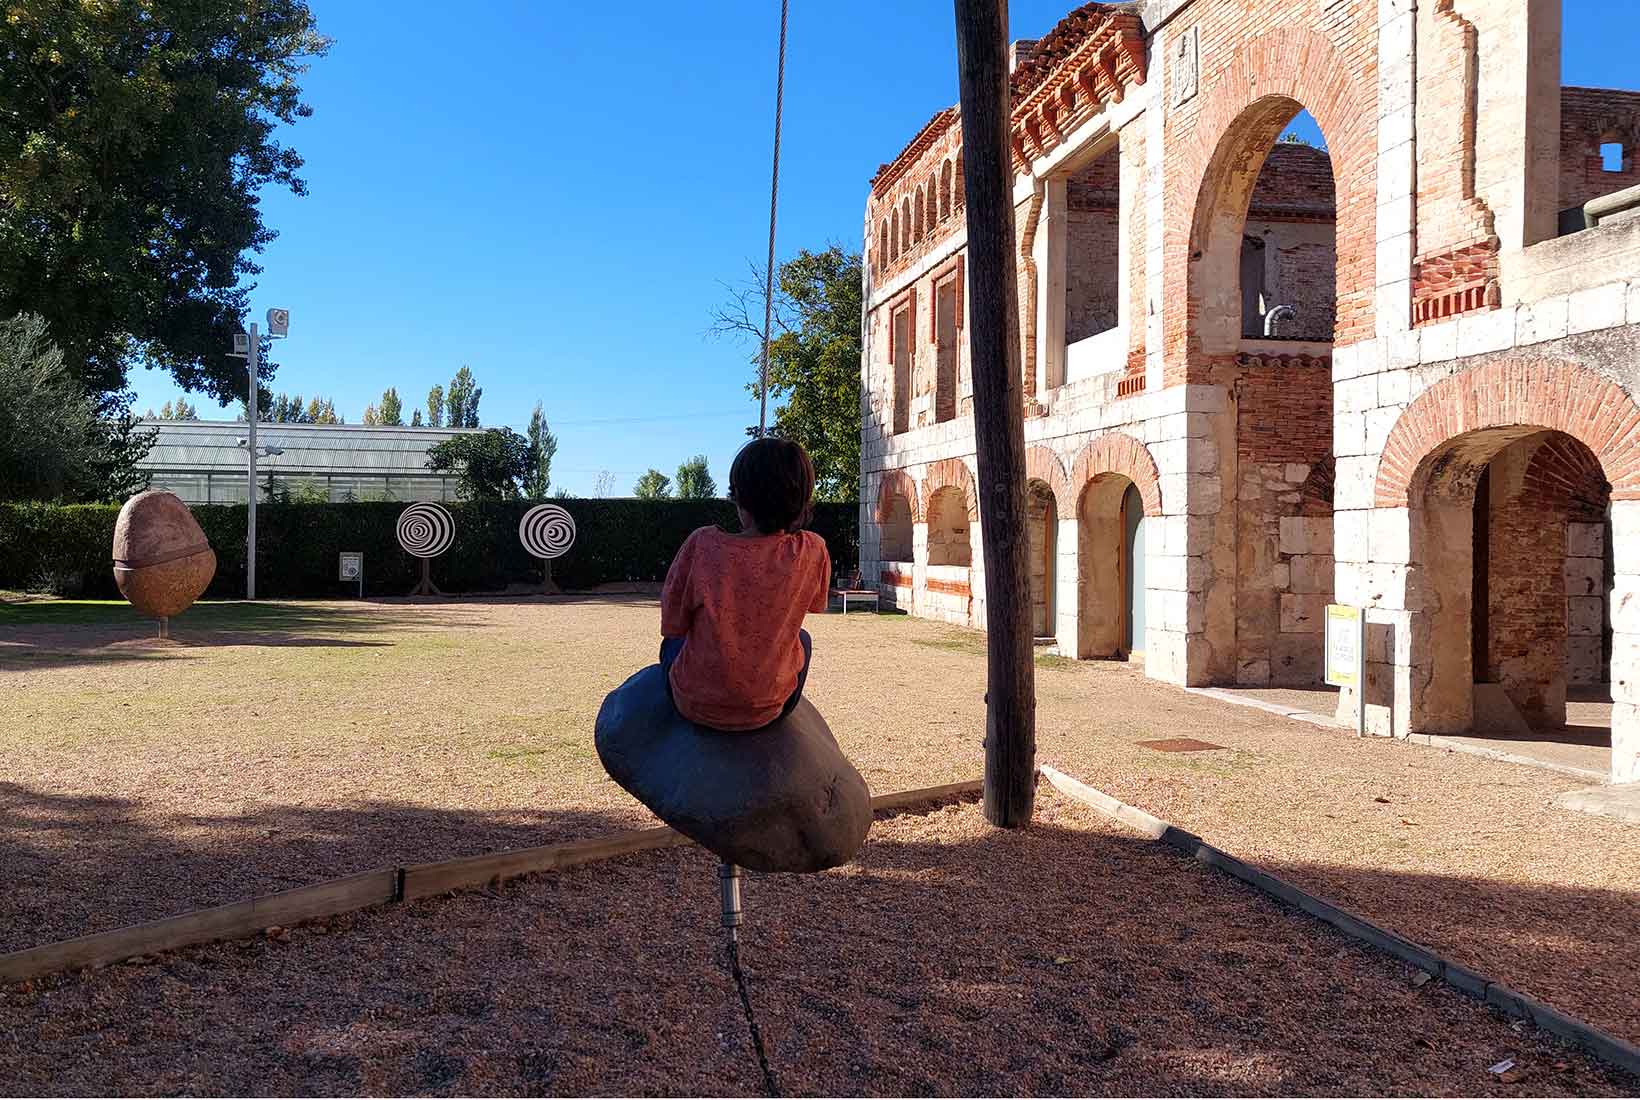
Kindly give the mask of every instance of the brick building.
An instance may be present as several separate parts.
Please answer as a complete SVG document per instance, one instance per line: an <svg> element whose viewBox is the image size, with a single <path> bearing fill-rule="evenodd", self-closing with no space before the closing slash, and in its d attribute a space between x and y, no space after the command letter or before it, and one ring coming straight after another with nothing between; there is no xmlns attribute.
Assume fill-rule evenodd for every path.
<svg viewBox="0 0 1640 1100"><path fill-rule="evenodd" d="M1309 685L1320 680L1323 607L1335 601L1369 609L1367 720L1371 733L1464 732L1494 723L1563 726L1569 686L1611 684L1614 778L1640 781L1640 382L1640 195L1609 197L1640 184L1640 94L1561 87L1558 0L1145 0L1077 7L1043 39L1014 45L1012 141L1033 602L1038 634L1076 658L1142 657L1147 675L1182 685ZM872 180L865 221L867 311L863 360L862 565L910 612L983 628L986 619L965 314L963 154L957 108L942 109ZM1278 141L1303 109L1320 124L1326 150Z"/></svg>

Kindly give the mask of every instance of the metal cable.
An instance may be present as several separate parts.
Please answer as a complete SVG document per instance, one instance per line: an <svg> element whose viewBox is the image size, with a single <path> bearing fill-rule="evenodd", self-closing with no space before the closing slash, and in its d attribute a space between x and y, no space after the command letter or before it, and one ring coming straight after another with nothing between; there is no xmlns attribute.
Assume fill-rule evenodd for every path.
<svg viewBox="0 0 1640 1100"><path fill-rule="evenodd" d="M732 931L727 941L727 951L731 969L737 985L757 1058L763 1074L768 1093L772 1098L781 1096L778 1084L769 1063L760 1030L754 1015L744 974L740 965L737 940Z"/></svg>
<svg viewBox="0 0 1640 1100"><path fill-rule="evenodd" d="M770 343L771 337L778 189L783 106L783 91L789 6L789 0L782 0L774 136L768 247L765 284L765 314L760 361L760 411L758 437L763 437L767 430L767 387Z"/></svg>

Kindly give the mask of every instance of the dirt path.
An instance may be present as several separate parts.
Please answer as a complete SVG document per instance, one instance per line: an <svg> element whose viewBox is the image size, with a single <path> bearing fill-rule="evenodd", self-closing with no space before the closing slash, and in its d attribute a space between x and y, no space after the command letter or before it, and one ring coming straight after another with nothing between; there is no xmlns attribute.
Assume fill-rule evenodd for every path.
<svg viewBox="0 0 1640 1100"><path fill-rule="evenodd" d="M0 950L81 934L364 869L589 835L645 822L645 814L603 776L590 747L592 721L603 695L654 654L657 612L639 598L573 602L275 605L252 623L205 606L176 621L177 647L141 643L145 625L0 625L0 871L9 885L0 916ZM1640 853L1635 828L1554 808L1553 795L1580 782L1533 769L1321 729L1155 685L1120 665L1051 662L1038 673L1040 758L1521 990L1633 1041L1640 1041L1640 1009L1631 976L1639 971ZM857 615L810 618L817 653L809 691L875 789L884 791L977 777L981 767L983 661L980 636L916 620ZM1206 754L1158 754L1136 742L1185 735L1225 746Z"/></svg>

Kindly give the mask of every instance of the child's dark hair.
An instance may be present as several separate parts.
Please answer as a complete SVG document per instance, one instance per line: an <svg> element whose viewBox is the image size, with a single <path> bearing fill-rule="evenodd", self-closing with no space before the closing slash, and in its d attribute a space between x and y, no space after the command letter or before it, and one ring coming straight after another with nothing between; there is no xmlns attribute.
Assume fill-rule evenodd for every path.
<svg viewBox="0 0 1640 1100"><path fill-rule="evenodd" d="M766 436L746 444L735 457L730 470L729 497L750 515L760 531L769 534L802 530L811 520L815 475L812 461L802 446L793 441Z"/></svg>

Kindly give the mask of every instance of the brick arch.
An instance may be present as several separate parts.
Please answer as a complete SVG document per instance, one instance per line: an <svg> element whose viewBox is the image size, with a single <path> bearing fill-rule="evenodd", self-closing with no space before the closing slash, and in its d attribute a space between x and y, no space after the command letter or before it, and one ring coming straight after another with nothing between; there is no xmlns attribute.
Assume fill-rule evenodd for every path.
<svg viewBox="0 0 1640 1100"><path fill-rule="evenodd" d="M1088 442L1078 453L1071 467L1068 485L1074 492L1069 491L1059 500L1060 518L1075 519L1081 494L1094 479L1106 473L1120 474L1132 482L1139 490L1145 516L1160 516L1162 503L1158 471L1153 458L1145 445L1127 434L1113 432L1098 436Z"/></svg>
<svg viewBox="0 0 1640 1100"><path fill-rule="evenodd" d="M1054 495L1059 518L1074 518L1075 501L1071 483L1059 458L1048 448L1038 445L1027 446L1025 455L1027 479L1040 481L1048 485Z"/></svg>
<svg viewBox="0 0 1640 1100"><path fill-rule="evenodd" d="M1309 110L1323 131L1332 163L1337 201L1337 317L1334 342L1341 346L1373 338L1376 276L1376 86L1325 35L1304 27L1288 26L1265 34L1236 49L1202 89L1193 134L1173 135L1173 144L1182 149L1169 204L1164 273L1167 297L1183 304L1185 323L1168 325L1166 353L1170 362L1198 371L1230 351L1240 331L1239 258L1242 231L1256 180L1269 149L1298 108ZM1215 286L1227 299L1204 304L1205 295Z"/></svg>
<svg viewBox="0 0 1640 1100"><path fill-rule="evenodd" d="M1617 385L1578 365L1564 360L1510 357L1446 378L1427 389L1399 417L1384 446L1375 484L1375 507L1384 508L1408 507L1415 482L1426 461L1457 438L1485 429L1534 428L1562 431L1588 447L1600 463L1611 488L1611 499L1640 499L1640 453L1633 441L1640 428L1640 406Z"/></svg>
<svg viewBox="0 0 1640 1100"><path fill-rule="evenodd" d="M916 522L927 522L927 505L939 490L948 487L956 487L964 492L968 517L972 520L978 520L978 495L974 479L966 464L959 459L947 458L930 464L924 483L922 505L915 514Z"/></svg>
<svg viewBox="0 0 1640 1100"><path fill-rule="evenodd" d="M895 495L903 496L908 502L914 522L920 521L919 499L915 482L905 470L892 470L884 473L880 478L878 497L874 514L875 522L882 524L887 522L889 500Z"/></svg>

